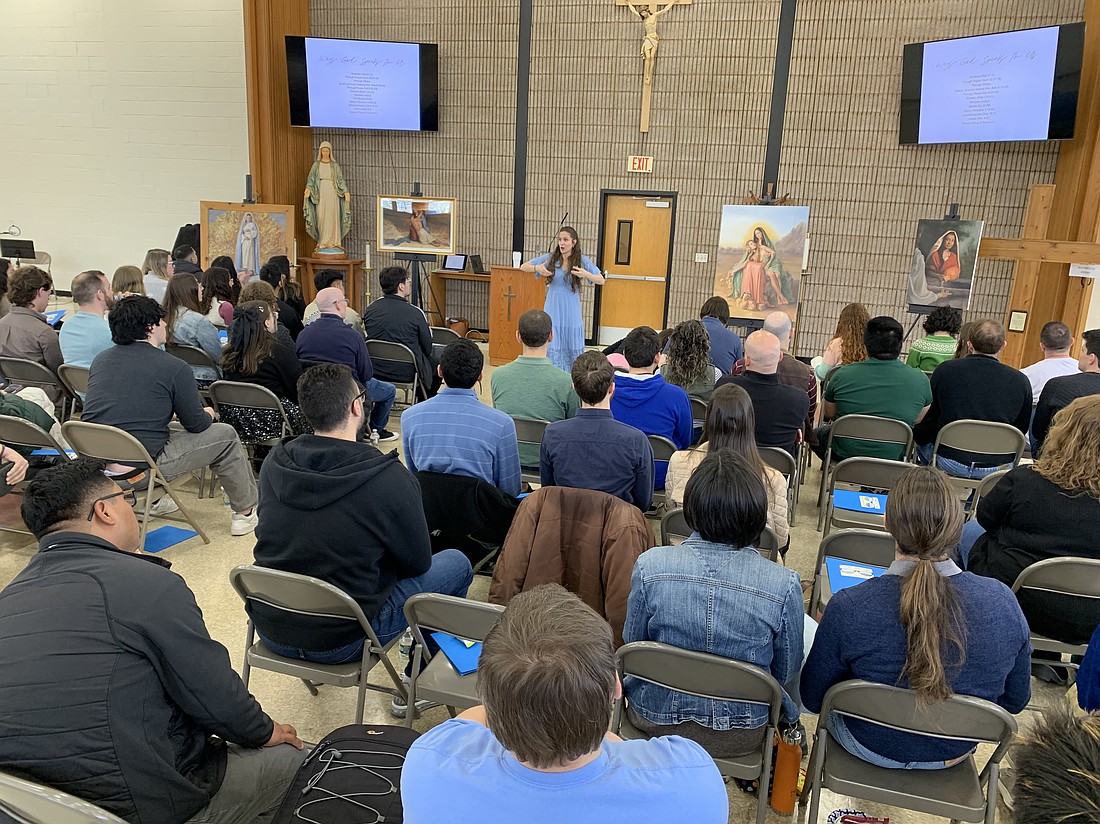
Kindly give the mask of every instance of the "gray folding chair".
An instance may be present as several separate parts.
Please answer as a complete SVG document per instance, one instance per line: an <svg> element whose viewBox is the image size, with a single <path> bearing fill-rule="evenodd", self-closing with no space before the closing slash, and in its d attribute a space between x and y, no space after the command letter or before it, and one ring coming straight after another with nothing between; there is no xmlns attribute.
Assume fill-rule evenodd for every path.
<svg viewBox="0 0 1100 824"><path fill-rule="evenodd" d="M9 775L0 773L0 814L5 814L21 824L126 824L122 819L90 803L62 791Z"/></svg>
<svg viewBox="0 0 1100 824"><path fill-rule="evenodd" d="M525 445L533 445L539 451L546 427L550 425L548 421L518 416L514 416L513 420L515 424L518 444ZM536 466L533 470L521 467L521 480L529 483L540 484L541 480L540 471Z"/></svg>
<svg viewBox="0 0 1100 824"><path fill-rule="evenodd" d="M941 447L948 447L997 459L1001 457L1012 458L1003 462L1013 467L1018 465L1026 445L1026 435L1009 424L976 420L958 420L947 424L938 432L933 448L931 465L935 466ZM954 486L977 491L983 479L960 478L949 474L949 479Z"/></svg>
<svg viewBox="0 0 1100 824"><path fill-rule="evenodd" d="M886 444L897 444L901 449L900 461L908 460L913 447L913 433L911 427L902 421L876 416L852 414L837 419L831 424L826 446L818 502L820 511L818 529L822 530L824 523L824 498L828 483L832 459L832 448L834 440L838 438L856 439Z"/></svg>
<svg viewBox="0 0 1100 824"><path fill-rule="evenodd" d="M1003 469L992 473L983 478L976 490L968 512L968 521L976 517L977 507L982 497L986 496L1001 479L1012 470L1008 469Z"/></svg>
<svg viewBox="0 0 1100 824"><path fill-rule="evenodd" d="M245 603L260 603L293 616L338 619L358 624L366 638L362 659L339 664L321 664L279 655L271 651L261 640L257 640L253 620L248 618L242 673L243 686L248 687L251 669L256 668L302 679L312 695L318 695L315 684L320 683L344 688L355 686L358 690L355 724L362 723L366 691L371 690L390 694L390 687L368 683L369 671L379 663L383 664L396 690L404 697L408 694L386 652L393 642L383 647L357 602L339 588L314 577L251 565L240 565L230 571L230 584Z"/></svg>
<svg viewBox="0 0 1100 824"><path fill-rule="evenodd" d="M803 796L810 792L810 810L805 824L817 824L821 789L827 788L839 794L958 821L995 823L999 767L1018 727L1013 716L1000 706L972 696L954 695L945 700L922 705L913 691L857 680L836 683L824 696ZM832 713L873 723L890 729L953 741L986 743L996 748L980 773L972 753L957 765L941 770L902 770L877 767L847 752L827 731L827 719Z"/></svg>
<svg viewBox="0 0 1100 824"><path fill-rule="evenodd" d="M169 342L165 347L166 351L191 366L207 367L213 369L216 374L221 374L220 364L215 362L203 349L194 346Z"/></svg>
<svg viewBox="0 0 1100 824"><path fill-rule="evenodd" d="M689 396L689 400L691 408L694 428L702 428L705 422L708 404L698 398L693 396Z"/></svg>
<svg viewBox="0 0 1100 824"><path fill-rule="evenodd" d="M792 526L794 525L799 481L799 462L785 450L772 447L759 447L758 452L761 458L766 465L780 472L787 479L788 523Z"/></svg>
<svg viewBox="0 0 1100 824"><path fill-rule="evenodd" d="M52 450L56 452L62 462L70 461L70 456L50 434L31 421L13 416L0 415L0 442L5 446ZM0 526L0 531L30 535L28 530L5 526ZM28 483L26 478L13 487L20 490Z"/></svg>
<svg viewBox="0 0 1100 824"><path fill-rule="evenodd" d="M1094 613L1100 605L1100 560L1074 557L1060 557L1046 559L1030 565L1021 572L1012 586L1012 591L1017 594L1027 591L1048 593L1076 599L1081 609ZM1074 644L1063 642L1040 635L1031 631L1031 642L1034 649L1040 651L1054 652L1060 655L1084 656L1088 643ZM1034 663L1051 664L1050 659L1033 659ZM1078 663L1068 662L1061 665L1077 669Z"/></svg>
<svg viewBox="0 0 1100 824"><path fill-rule="evenodd" d="M441 632L466 641L481 642L499 619L505 607L436 593L419 593L409 598L404 605L405 616L416 642L412 666L413 675L408 686L408 706L414 709L418 700L428 700L445 705L453 718L456 708L468 708L478 704L476 671L462 676L442 652L431 656L425 644L425 633ZM414 712L406 712L405 725L411 728ZM422 659L428 663L421 670Z"/></svg>
<svg viewBox="0 0 1100 824"><path fill-rule="evenodd" d="M722 776L759 781L756 824L764 824L770 792L772 751L782 705L782 688L768 672L754 665L702 652L682 649L661 643L643 641L630 643L620 647L616 654L624 678L635 678L678 692L716 701L733 701L767 707L769 716L760 749L747 755L733 758L713 758ZM620 697L614 704L611 731L626 739L645 739L649 736L631 724L624 709L624 698Z"/></svg>
<svg viewBox="0 0 1100 824"><path fill-rule="evenodd" d="M676 445L666 437L651 434L647 436L653 451L654 475L656 479L657 464L664 463L666 467L673 454L678 451ZM656 508L665 504L666 500L665 489L655 490L651 507Z"/></svg>
<svg viewBox="0 0 1100 824"><path fill-rule="evenodd" d="M446 327L431 326L430 329L433 344L445 346L455 341L464 339L451 329Z"/></svg>
<svg viewBox="0 0 1100 824"><path fill-rule="evenodd" d="M883 567L889 567L893 561L896 550L896 543L892 535L884 531L861 529L843 529L830 534L821 540L815 565L815 576L808 614L816 620L831 596L825 565L825 557L838 558L859 564Z"/></svg>
<svg viewBox="0 0 1100 824"><path fill-rule="evenodd" d="M70 364L62 364L58 369L58 377L71 394L78 397L86 395L88 388L89 368L77 366Z"/></svg>
<svg viewBox="0 0 1100 824"><path fill-rule="evenodd" d="M205 544L210 544L210 539L197 521L191 516L183 505L182 498L173 491L168 480L157 466L140 441L122 429L110 426L80 421L67 421L62 424L62 432L74 451L80 456L93 458L109 463L118 463L146 466L150 481L145 491L143 505L139 494L138 514L141 525L141 544L143 548L150 518L149 514L157 488L161 489L178 505L181 518L157 516L169 520L186 523L199 534Z"/></svg>
<svg viewBox="0 0 1100 824"><path fill-rule="evenodd" d="M293 431L280 399L270 390L254 383L220 380L211 384L209 388L210 399L220 419L233 425L245 447L259 445L274 445ZM266 439L256 439L235 421L235 413L243 410L260 410L270 412L281 421L281 434L277 437Z"/></svg>
<svg viewBox="0 0 1100 824"><path fill-rule="evenodd" d="M677 508L666 511L662 517L660 525L661 542L662 546L672 546L679 545L691 535L693 530L687 525L683 508ZM763 531L753 548L762 556L775 562L778 556L779 544L778 538L773 530L766 525Z"/></svg>
<svg viewBox="0 0 1100 824"><path fill-rule="evenodd" d="M71 416L75 397L52 370L40 363L28 359L9 357L0 357L0 375L12 384L18 384L54 390L61 395L59 418L60 422L66 420Z"/></svg>
<svg viewBox="0 0 1100 824"><path fill-rule="evenodd" d="M889 490L897 483L902 474L913 466L908 463L877 458L853 457L841 461L834 467L830 480L826 503L822 515L824 521L823 536L828 535L834 525L841 528L859 528L885 530L884 516L885 510L879 513L841 509L835 506L835 493L838 485L844 485Z"/></svg>
<svg viewBox="0 0 1100 824"><path fill-rule="evenodd" d="M427 398L427 392L420 380L415 357L409 347L397 342L370 339L366 341L368 353L373 363L390 364L394 366L406 366L411 367L414 376L412 380L403 382L391 380L386 381L404 393L404 403L410 405ZM392 367L388 367L384 371L392 375Z"/></svg>

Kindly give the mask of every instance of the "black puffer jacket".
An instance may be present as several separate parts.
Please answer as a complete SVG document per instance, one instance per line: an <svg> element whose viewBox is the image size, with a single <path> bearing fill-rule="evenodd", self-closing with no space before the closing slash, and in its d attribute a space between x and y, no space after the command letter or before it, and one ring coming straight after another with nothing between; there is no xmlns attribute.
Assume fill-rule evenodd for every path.
<svg viewBox="0 0 1100 824"><path fill-rule="evenodd" d="M270 739L274 725L232 670L227 650L209 637L197 602L182 578L168 570L168 563L154 557L123 552L105 541L83 533L65 532L47 536L25 569L0 594L0 770L70 792L137 824L183 823L204 806L221 785L226 766L225 743L211 741L210 734L246 747L260 747Z"/></svg>

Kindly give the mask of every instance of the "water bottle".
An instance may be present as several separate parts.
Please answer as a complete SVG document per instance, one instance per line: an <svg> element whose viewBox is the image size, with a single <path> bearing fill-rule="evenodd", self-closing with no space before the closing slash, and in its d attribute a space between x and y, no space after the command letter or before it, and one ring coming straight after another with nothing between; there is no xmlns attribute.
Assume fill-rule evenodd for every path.
<svg viewBox="0 0 1100 824"><path fill-rule="evenodd" d="M372 446L378 447L380 440L379 434L377 430L371 429L370 440Z"/></svg>
<svg viewBox="0 0 1100 824"><path fill-rule="evenodd" d="M407 657L410 653L413 641L413 635L410 629L407 628L399 641L399 648L402 656Z"/></svg>
<svg viewBox="0 0 1100 824"><path fill-rule="evenodd" d="M781 730L776 745L776 757L771 789L770 806L775 812L785 815L793 815L799 795L798 783L802 754L803 730L796 724Z"/></svg>

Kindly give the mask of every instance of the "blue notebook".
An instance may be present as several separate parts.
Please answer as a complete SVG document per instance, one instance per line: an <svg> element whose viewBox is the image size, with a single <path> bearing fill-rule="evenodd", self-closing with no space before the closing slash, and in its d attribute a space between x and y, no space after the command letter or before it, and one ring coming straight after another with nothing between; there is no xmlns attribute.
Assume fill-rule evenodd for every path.
<svg viewBox="0 0 1100 824"><path fill-rule="evenodd" d="M198 532L170 525L165 525L147 533L143 551L147 553L156 553L196 536Z"/></svg>
<svg viewBox="0 0 1100 824"><path fill-rule="evenodd" d="M872 565L863 564L839 558L826 557L825 562L830 588L834 594L843 589L857 585L873 578L879 577L885 573L886 568Z"/></svg>
<svg viewBox="0 0 1100 824"><path fill-rule="evenodd" d="M44 313L48 322L51 326L57 323L66 314L67 310L55 310Z"/></svg>
<svg viewBox="0 0 1100 824"><path fill-rule="evenodd" d="M481 642L467 642L441 632L432 632L431 636L439 645L443 653L459 673L464 676L476 671L482 647Z"/></svg>
<svg viewBox="0 0 1100 824"><path fill-rule="evenodd" d="M47 457L60 456L58 450L50 448L34 449L31 454L32 457ZM66 450L66 454L71 458L76 458L77 456L75 451L71 450Z"/></svg>
<svg viewBox="0 0 1100 824"><path fill-rule="evenodd" d="M228 331L224 329L220 329L217 331L218 337L220 342L223 347L228 345Z"/></svg>
<svg viewBox="0 0 1100 824"><path fill-rule="evenodd" d="M871 514L884 515L888 495L836 489L833 495L834 508Z"/></svg>

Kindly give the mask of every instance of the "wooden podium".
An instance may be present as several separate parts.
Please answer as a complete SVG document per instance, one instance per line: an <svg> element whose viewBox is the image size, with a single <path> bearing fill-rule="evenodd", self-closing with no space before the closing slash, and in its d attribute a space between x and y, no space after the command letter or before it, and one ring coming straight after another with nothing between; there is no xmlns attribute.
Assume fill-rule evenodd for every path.
<svg viewBox="0 0 1100 824"><path fill-rule="evenodd" d="M497 366L511 362L522 353L522 347L516 337L519 317L528 310L542 308L545 302L545 283L533 274L509 267L491 266L491 272L489 324L490 322L489 359L491 365Z"/></svg>

